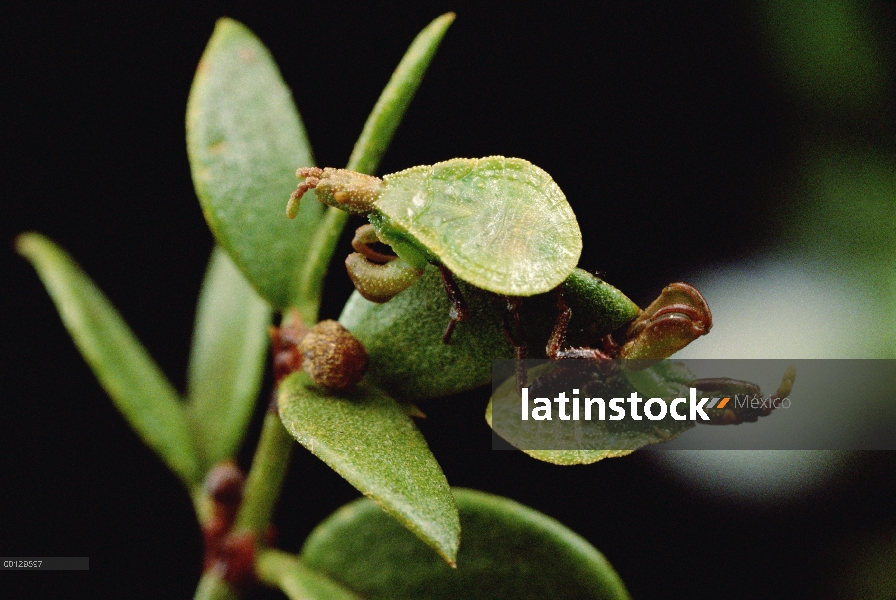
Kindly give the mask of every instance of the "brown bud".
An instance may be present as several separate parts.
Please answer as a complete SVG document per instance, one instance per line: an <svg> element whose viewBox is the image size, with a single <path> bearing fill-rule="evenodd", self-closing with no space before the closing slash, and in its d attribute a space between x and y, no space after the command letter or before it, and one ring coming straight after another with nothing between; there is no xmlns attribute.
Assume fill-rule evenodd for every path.
<svg viewBox="0 0 896 600"><path fill-rule="evenodd" d="M205 489L207 494L216 502L224 505L236 507L241 502L244 482L244 475L237 465L233 460L226 460L216 464L209 472L205 481Z"/></svg>
<svg viewBox="0 0 896 600"><path fill-rule="evenodd" d="M354 387L364 375L368 362L368 354L363 345L347 330L336 321L326 320L315 325L301 342L300 349L303 355L303 369L317 385L335 391L346 391Z"/></svg>
<svg viewBox="0 0 896 600"><path fill-rule="evenodd" d="M288 375L302 368L302 356L298 346L308 331L296 309L292 309L291 313L282 327L270 326L269 331L272 343L273 365L275 381L277 384Z"/></svg>

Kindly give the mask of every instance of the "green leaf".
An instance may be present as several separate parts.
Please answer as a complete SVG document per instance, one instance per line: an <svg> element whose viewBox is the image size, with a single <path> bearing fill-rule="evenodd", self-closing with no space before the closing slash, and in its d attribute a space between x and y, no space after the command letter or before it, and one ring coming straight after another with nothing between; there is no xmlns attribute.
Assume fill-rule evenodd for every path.
<svg viewBox="0 0 896 600"><path fill-rule="evenodd" d="M185 409L176 391L112 305L67 253L41 234L25 233L16 239L16 250L33 264L54 302L65 326L102 386L137 433L189 487L200 484L202 474Z"/></svg>
<svg viewBox="0 0 896 600"><path fill-rule="evenodd" d="M297 557L275 550L266 550L259 555L256 568L260 580L270 585L277 586L290 600L360 600L360 597L335 582L325 575L308 567Z"/></svg>
<svg viewBox="0 0 896 600"><path fill-rule="evenodd" d="M194 596L194 600L240 600L241 596L237 592L232 586L222 580L222 574L213 570L203 573L200 579Z"/></svg>
<svg viewBox="0 0 896 600"><path fill-rule="evenodd" d="M364 597L372 599L399 598L412 600L512 598L518 600L551 598L556 600L571 599L625 599L629 597L619 577L601 553L585 540L550 517L510 500L471 490L453 489L463 528L463 539L455 570L432 555L423 544L403 530L365 498L346 505L318 526L305 542L300 556L307 565L324 573Z"/></svg>
<svg viewBox="0 0 896 600"><path fill-rule="evenodd" d="M187 144L194 184L207 221L219 244L224 248L257 291L276 308L282 309L295 304L303 313L316 308L317 299L299 298L299 281L310 246L310 241L321 217L322 207L315 201L304 202L296 219L291 221L285 217L285 204L296 185L295 171L298 166L313 166L313 159L305 131L291 97L268 50L248 29L233 20L220 19L197 68L187 107Z"/></svg>
<svg viewBox="0 0 896 600"><path fill-rule="evenodd" d="M260 388L268 343L268 327L271 317L270 306L257 295L224 251L217 246L212 254L198 303L188 374L187 388L188 410L194 422L200 448L206 468L235 454L246 430Z"/></svg>
<svg viewBox="0 0 896 600"><path fill-rule="evenodd" d="M418 88L427 69L443 37L455 17L454 13L447 13L434 20L418 34L398 65L368 118L350 157L347 168L362 173L373 174L380 163L381 159Z"/></svg>
<svg viewBox="0 0 896 600"><path fill-rule="evenodd" d="M429 267L418 282L384 304L375 304L354 293L346 305L339 321L365 345L370 356L369 378L392 395L403 400L446 396L488 384L491 378L492 360L514 358L514 353L504 334L502 324L507 309L503 298L457 281L472 314L467 320L458 324L449 345L442 344L442 335L448 322L449 303L437 269ZM568 334L568 344L578 346L598 343L601 337L633 319L638 314L639 308L617 289L581 269L575 269L564 284L564 297L574 312ZM556 295L550 293L523 299L522 316L528 340L530 358L544 358L545 345L557 316Z"/></svg>
<svg viewBox="0 0 896 600"><path fill-rule="evenodd" d="M460 528L456 508L445 477L421 434L407 413L407 409L374 386L363 381L351 392L337 395L315 387L304 372L297 372L280 383L278 400L280 416L285 426L298 441L433 548L448 562L454 563L459 541Z"/></svg>
<svg viewBox="0 0 896 600"><path fill-rule="evenodd" d="M624 456L646 445L669 441L696 425L692 420L678 421L669 416L659 421L633 421L629 419L622 421L597 420L583 421L575 428L562 420L529 422L524 425L519 418L520 396L517 390L515 378L509 378L498 387L488 405L485 417L487 422L501 437L527 454L537 459L559 465L590 464L606 458ZM673 398L687 395L685 384L696 377L682 365L671 361L663 361L648 369L626 373L626 380L645 398ZM529 382L553 368L550 364L530 369ZM532 449L548 442L559 449Z"/></svg>
<svg viewBox="0 0 896 600"><path fill-rule="evenodd" d="M491 378L491 361L496 358L511 358L513 352L502 331L501 318L505 303L497 296L472 287L463 282L458 283L470 310L470 317L456 327L450 345L442 344L442 336L448 322L450 305L437 269L431 265L415 284L386 303L376 304L365 300L355 291L340 316L340 322L365 345L370 357L367 377L401 400L446 396L486 384Z"/></svg>
<svg viewBox="0 0 896 600"><path fill-rule="evenodd" d="M639 307L618 289L586 271L575 268L563 285L564 300L574 313L567 332L567 346L589 346L599 343L601 338L636 318L640 312ZM547 321L552 329L554 320L545 318L552 309L556 314L555 299L551 293L541 297L545 303L540 306L541 314L529 320ZM550 331L547 327L542 331Z"/></svg>
<svg viewBox="0 0 896 600"><path fill-rule="evenodd" d="M396 68L367 119L347 165L347 169L368 174L375 172L423 77L447 29L454 20L454 13L446 13L433 21L418 34ZM338 241L348 217L346 212L331 207L327 211L311 245L310 255L301 279L301 295L306 298L318 298ZM308 322L316 321L303 314ZM309 203L306 199L301 205Z"/></svg>
<svg viewBox="0 0 896 600"><path fill-rule="evenodd" d="M553 464L565 466L574 465L591 464L607 458L613 458L625 456L632 453L634 450L523 450L524 453L536 459Z"/></svg>

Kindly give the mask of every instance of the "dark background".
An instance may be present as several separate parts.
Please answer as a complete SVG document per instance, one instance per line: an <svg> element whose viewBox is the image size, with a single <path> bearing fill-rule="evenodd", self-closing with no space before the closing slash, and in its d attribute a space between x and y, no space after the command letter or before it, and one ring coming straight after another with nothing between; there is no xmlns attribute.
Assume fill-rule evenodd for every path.
<svg viewBox="0 0 896 600"><path fill-rule="evenodd" d="M413 36L433 18L451 9L458 14L380 168L381 174L457 156L522 156L553 174L577 212L585 238L582 266L598 272L641 304L653 298L664 285L698 268L764 251L774 230L777 193L792 169L797 133L805 123L799 107L771 68L756 15L748 6L671 3L664 7L641 3L538 6L460 2L372 3L188 3L174 7L84 3L79 8L31 1L3 14L3 195L2 199L3 331L0 400L0 555L91 556L90 573L0 573L0 587L11 586L11 597L37 597L68 585L123 597L191 597L200 569L201 541L186 493L116 412L73 347L33 269L10 250L16 233L39 230L66 248L112 300L176 386L183 388L195 299L212 243L193 191L185 149L183 117L192 74L219 15L243 21L269 46L295 96L320 165L343 166L371 107ZM893 456L884 452L857 456L844 476L811 497L775 505L745 503L703 496L671 478L641 454L584 467L555 467L513 452L494 452L483 415L487 394L483 391L428 403L422 428L451 483L508 496L557 518L605 553L635 598L718 598L829 597L847 548L881 531L894 531ZM298 448L277 516L283 548L296 551L315 524L358 493L310 454ZM328 280L323 317L336 317L351 287L337 268ZM700 243L722 231L739 243Z"/></svg>

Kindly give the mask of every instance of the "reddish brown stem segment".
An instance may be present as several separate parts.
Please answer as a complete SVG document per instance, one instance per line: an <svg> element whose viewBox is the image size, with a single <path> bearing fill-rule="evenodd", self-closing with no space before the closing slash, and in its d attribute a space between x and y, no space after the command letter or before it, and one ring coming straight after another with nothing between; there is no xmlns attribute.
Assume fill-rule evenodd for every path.
<svg viewBox="0 0 896 600"><path fill-rule="evenodd" d="M212 513L210 519L203 526L203 533L205 549L204 562L204 570L219 572L223 580L240 590L245 590L255 583L256 538L253 532L234 533L233 527L243 496L245 477L234 461L229 460L217 464L210 470L205 483L206 492L212 502Z"/></svg>

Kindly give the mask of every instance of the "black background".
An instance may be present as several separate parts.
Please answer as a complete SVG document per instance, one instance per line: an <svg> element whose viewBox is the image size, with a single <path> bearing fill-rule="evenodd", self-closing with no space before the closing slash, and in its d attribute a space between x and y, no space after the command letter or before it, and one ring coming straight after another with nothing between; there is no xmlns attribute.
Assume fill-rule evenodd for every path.
<svg viewBox="0 0 896 600"><path fill-rule="evenodd" d="M186 493L116 412L75 350L33 270L10 249L16 233L39 230L67 248L112 300L176 386L183 389L194 303L212 242L193 192L185 148L182 116L195 67L218 16L236 17L269 46L296 98L320 165L343 166L377 96L414 35L433 18L451 9L458 14L382 164L382 173L459 156L523 156L553 174L579 216L585 240L582 262L642 304L694 269L763 250L775 223L776 195L790 171L801 114L770 69L755 15L746 8L685 3L539 6L461 2L371 3L185 3L181 6L82 3L76 7L32 1L3 14L3 239L3 362L0 392L0 553L7 556L91 556L90 573L2 573L0 586L12 585L13 597L37 597L68 584L120 597L190 597L200 572L201 541ZM451 483L505 495L557 518L604 552L635 597L755 598L828 596L845 548L866 534L894 529L893 456L884 452L856 457L854 468L822 492L792 503L759 506L704 497L671 479L640 454L583 467L556 467L510 452L494 452L483 416L487 393L482 391L428 403L422 428ZM317 459L298 448L277 516L283 548L295 551L315 524L358 493ZM336 317L351 287L337 268L328 279L323 317ZM695 243L722 228L738 245Z"/></svg>

